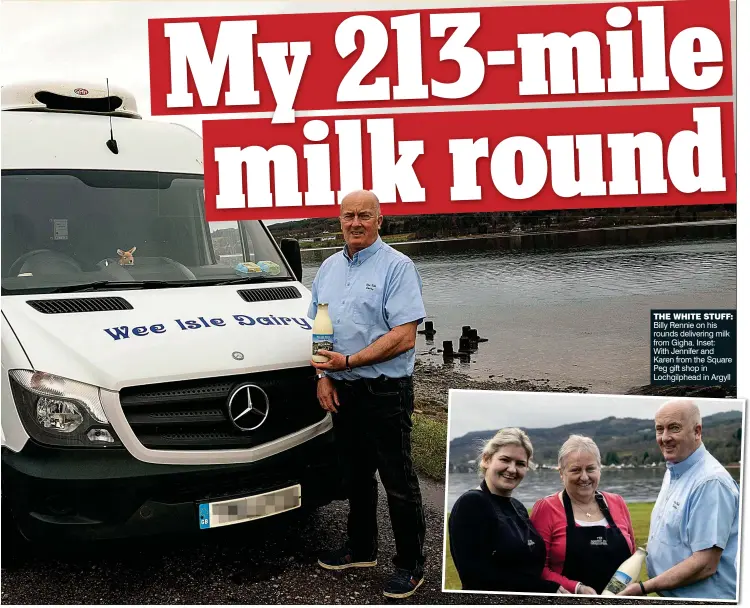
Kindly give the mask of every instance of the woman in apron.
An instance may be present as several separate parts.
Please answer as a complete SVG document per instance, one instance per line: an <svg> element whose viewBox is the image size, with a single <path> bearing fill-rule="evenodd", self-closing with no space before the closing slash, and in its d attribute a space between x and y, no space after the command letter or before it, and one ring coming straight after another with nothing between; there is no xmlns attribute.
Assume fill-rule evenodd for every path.
<svg viewBox="0 0 750 608"><path fill-rule="evenodd" d="M597 490L601 473L600 452L591 438L573 435L560 448L558 463L564 490L536 502L530 519L544 539L547 551L547 562L544 572L545 578L558 584L571 593L584 594L601 594L615 571L635 550L635 537L627 505L621 496Z"/></svg>
<svg viewBox="0 0 750 608"><path fill-rule="evenodd" d="M544 579L542 575L546 560L545 543L530 521L527 511L523 504L510 495L522 481L530 464L533 450L527 435L519 429L501 429L485 447L480 458L480 467L483 477L480 486L461 495L450 512L449 533L451 554L464 590L503 591L547 593L563 592L558 584Z"/></svg>

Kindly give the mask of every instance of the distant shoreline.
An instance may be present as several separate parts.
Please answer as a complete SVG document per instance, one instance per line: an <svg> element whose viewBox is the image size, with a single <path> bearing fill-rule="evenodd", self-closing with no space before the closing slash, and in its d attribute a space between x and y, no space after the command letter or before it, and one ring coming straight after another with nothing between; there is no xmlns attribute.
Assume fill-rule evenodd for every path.
<svg viewBox="0 0 750 608"><path fill-rule="evenodd" d="M585 233L603 230L610 231L640 228L695 226L736 225L737 221L733 218L726 219L704 220L692 222L672 222L649 224L636 224L619 226L550 230L539 230L516 233L510 232L500 232L488 234L469 234L452 237L408 240L388 241L388 244L393 246L400 245L423 244L439 242L448 242L487 239L547 235L554 234ZM303 248L302 251L315 251L338 250L342 246L333 246L331 247L315 247Z"/></svg>
<svg viewBox="0 0 750 608"><path fill-rule="evenodd" d="M720 219L691 222L629 225L622 226L510 233L500 233L481 235L468 235L446 238L401 241L384 239L389 245L410 256L431 253L453 253L471 250L482 251L548 251L593 248L631 246L714 239L736 239L736 219ZM341 250L341 245L328 247L301 248L301 257L304 262L320 262Z"/></svg>

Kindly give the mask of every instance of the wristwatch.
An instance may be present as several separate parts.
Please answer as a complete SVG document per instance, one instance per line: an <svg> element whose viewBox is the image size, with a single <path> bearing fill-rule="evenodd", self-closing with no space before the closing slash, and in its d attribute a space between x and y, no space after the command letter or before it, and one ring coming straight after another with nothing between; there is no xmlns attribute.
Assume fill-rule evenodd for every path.
<svg viewBox="0 0 750 608"><path fill-rule="evenodd" d="M320 371L316 373L316 381L319 380L320 380L326 376L325 372Z"/></svg>
<svg viewBox="0 0 750 608"><path fill-rule="evenodd" d="M350 372L352 371L352 369L349 364L349 359L350 355L346 355L345 362L346 368L345 366L345 371Z"/></svg>

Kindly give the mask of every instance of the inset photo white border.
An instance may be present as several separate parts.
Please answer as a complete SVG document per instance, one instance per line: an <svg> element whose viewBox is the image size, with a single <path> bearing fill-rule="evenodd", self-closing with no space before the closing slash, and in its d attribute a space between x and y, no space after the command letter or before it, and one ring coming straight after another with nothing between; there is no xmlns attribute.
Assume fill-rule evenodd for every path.
<svg viewBox="0 0 750 608"><path fill-rule="evenodd" d="M449 524L450 511L459 496L469 490L478 488L483 478L478 467L483 446L501 429L518 428L525 432L532 443L534 454L529 464L532 480L527 491L514 493L513 498L519 497L529 513L536 501L563 490L563 485L557 461L559 447L571 435L582 435L593 439L601 453L601 491L621 495L630 512L632 503L641 506L637 524L633 524L637 545L646 548L648 536L642 529L645 517L650 532L650 515L667 471L664 455L656 440L654 415L667 402L690 401L700 409L702 426L706 426L701 443L709 451L716 449L721 459L734 459L738 446L740 451L737 461L723 463L732 477L739 483L739 503L738 544L735 562L737 575L735 599L693 598L648 596L606 597L626 602L634 600L741 603L741 572L744 472L742 461L745 451L745 399L719 399L670 396L642 396L549 392L523 392L450 389L449 393L444 520L442 589L445 593L565 597L557 594L537 592L465 590L455 587L460 578L450 555ZM726 423L738 426L739 437L733 436L722 448L713 448L719 435L712 437L711 429L723 424L722 435L727 432ZM628 454L628 437L638 453ZM649 432L652 446L641 451ZM608 432L597 436L596 427ZM581 599L601 597L583 595ZM613 426L622 430L612 433ZM519 482L513 492L523 486Z"/></svg>

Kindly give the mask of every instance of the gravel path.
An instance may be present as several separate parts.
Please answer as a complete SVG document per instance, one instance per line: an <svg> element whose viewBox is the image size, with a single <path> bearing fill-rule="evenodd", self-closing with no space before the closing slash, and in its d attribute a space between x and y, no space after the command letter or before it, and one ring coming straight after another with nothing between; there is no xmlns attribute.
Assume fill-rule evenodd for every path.
<svg viewBox="0 0 750 608"><path fill-rule="evenodd" d="M394 550L384 491L380 493L379 516L381 549L377 568L337 573L323 570L316 564L320 551L342 542L345 533L347 506L346 502L335 502L306 517L276 517L250 525L239 525L188 538L167 537L89 546L38 548L35 555L14 569L2 568L2 604L334 604L402 603L411 604L489 604L522 602L526 604L603 603L601 599L589 601L558 596L533 596L489 595L442 592L442 544L444 485L422 479L427 526L426 549L426 581L416 594L407 600L392 601L382 596L382 587L391 570L390 558Z"/></svg>
<svg viewBox="0 0 750 608"><path fill-rule="evenodd" d="M234 526L186 538L173 537L72 547L38 547L34 555L13 569L2 568L2 604L347 604L382 603L389 601L382 595L382 587L391 571L390 558L394 550L385 497L381 487L379 513L381 551L377 568L338 573L323 570L316 563L320 552L341 542L345 535L347 503L338 501L306 516L281 516L252 524ZM426 583L407 603L461 603L462 595L441 593L443 504L444 486L430 481L422 481L427 524L426 550L428 555Z"/></svg>

